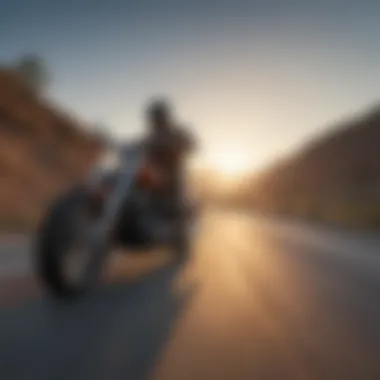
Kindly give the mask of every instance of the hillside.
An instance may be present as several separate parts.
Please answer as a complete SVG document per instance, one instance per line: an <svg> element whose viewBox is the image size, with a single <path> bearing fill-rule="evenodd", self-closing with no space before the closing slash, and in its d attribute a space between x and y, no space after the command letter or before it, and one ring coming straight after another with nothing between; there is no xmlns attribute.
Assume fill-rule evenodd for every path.
<svg viewBox="0 0 380 380"><path fill-rule="evenodd" d="M6 68L0 69L0 175L1 179L0 198L0 230L6 230L13 229L18 230L35 226L49 202L60 191L76 182L85 174L101 148L101 142L87 132L80 123L68 114L58 110L47 100L38 95L23 82L16 72Z"/></svg>
<svg viewBox="0 0 380 380"><path fill-rule="evenodd" d="M306 218L313 220L326 221L352 227L380 227L380 108L376 108L353 120L348 120L333 128L333 132L324 135L308 144L294 155L279 161L277 164L265 171L254 180L250 196L250 200L258 209Z"/></svg>

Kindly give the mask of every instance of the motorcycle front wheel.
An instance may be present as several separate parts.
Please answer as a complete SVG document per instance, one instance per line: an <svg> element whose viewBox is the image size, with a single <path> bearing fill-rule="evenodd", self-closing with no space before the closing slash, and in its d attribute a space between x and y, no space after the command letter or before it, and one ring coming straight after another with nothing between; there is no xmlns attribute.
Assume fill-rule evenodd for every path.
<svg viewBox="0 0 380 380"><path fill-rule="evenodd" d="M55 201L48 211L40 226L35 243L35 254L37 275L49 292L56 297L74 297L83 293L88 288L84 280L84 273L89 259L87 250L83 249L80 243L83 239L83 219L79 216L83 214L83 209L86 199L86 195L84 190L77 188L65 194Z"/></svg>

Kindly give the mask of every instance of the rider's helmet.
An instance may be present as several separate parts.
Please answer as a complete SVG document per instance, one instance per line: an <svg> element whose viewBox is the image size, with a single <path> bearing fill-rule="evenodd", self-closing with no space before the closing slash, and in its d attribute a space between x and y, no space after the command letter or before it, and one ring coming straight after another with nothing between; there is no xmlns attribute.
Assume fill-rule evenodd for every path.
<svg viewBox="0 0 380 380"><path fill-rule="evenodd" d="M171 106L166 99L156 99L151 102L148 106L147 111L147 115L149 122L155 125L169 125L172 115L172 111Z"/></svg>

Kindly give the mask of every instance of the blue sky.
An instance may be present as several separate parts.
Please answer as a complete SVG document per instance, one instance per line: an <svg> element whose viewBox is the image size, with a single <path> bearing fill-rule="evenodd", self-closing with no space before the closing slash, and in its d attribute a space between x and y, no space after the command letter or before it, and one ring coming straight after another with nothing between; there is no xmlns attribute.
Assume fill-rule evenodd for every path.
<svg viewBox="0 0 380 380"><path fill-rule="evenodd" d="M17 59L22 53L37 52L45 58L54 75L51 96L87 121L103 121L118 135L127 136L141 132L143 127L142 112L144 105L151 96L163 94L172 98L182 119L194 128L202 140L203 151L201 155L203 162L216 164L223 160L233 162L237 165L259 167L300 145L304 141L341 118L352 114L376 103L380 93L380 50L378 46L380 31L380 3L373 1L224 1L54 1L0 1L0 59L5 62Z"/></svg>

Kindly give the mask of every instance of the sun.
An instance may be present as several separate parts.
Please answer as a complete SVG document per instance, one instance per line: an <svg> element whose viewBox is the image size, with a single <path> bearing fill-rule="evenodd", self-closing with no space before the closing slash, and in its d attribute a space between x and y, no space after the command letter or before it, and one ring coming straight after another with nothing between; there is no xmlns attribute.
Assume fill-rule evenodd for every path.
<svg viewBox="0 0 380 380"><path fill-rule="evenodd" d="M232 176L243 174L248 171L251 165L250 161L244 153L237 150L235 151L229 151L225 150L227 151L222 151L217 154L212 158L212 162L211 164L215 169L223 174L227 175Z"/></svg>

